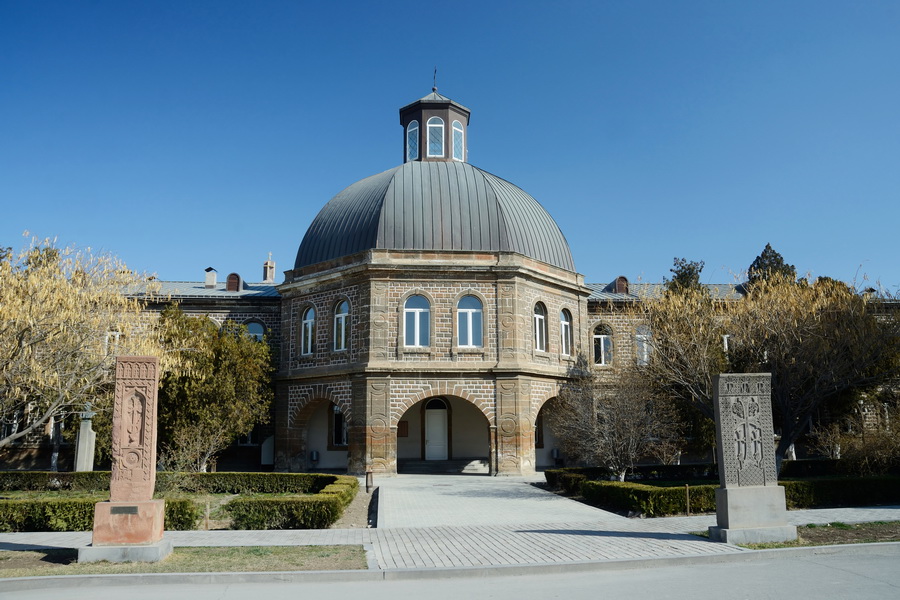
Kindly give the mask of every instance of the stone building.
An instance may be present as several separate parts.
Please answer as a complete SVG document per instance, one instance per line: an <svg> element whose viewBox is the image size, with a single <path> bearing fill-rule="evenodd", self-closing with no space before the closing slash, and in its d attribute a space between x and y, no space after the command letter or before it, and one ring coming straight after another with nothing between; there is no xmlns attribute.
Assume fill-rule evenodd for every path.
<svg viewBox="0 0 900 600"><path fill-rule="evenodd" d="M469 109L435 91L400 109L404 164L351 184L323 207L302 239L294 265L276 285L272 257L264 263L261 283L247 283L236 272L219 281L215 269L207 268L203 282L160 282L160 294L168 300L149 307L157 311L173 300L188 314L245 324L253 335L264 337L278 349L279 362L273 424L259 429L228 451L219 467L392 473L422 469L463 470L496 474L524 474L557 462L552 433L543 427L542 409L559 391L580 352L592 357L596 370L611 370L616 361L640 360L641 332L615 307L633 296L622 276L610 284L586 284L576 268L564 235L547 211L523 189L467 162Z"/></svg>
<svg viewBox="0 0 900 600"><path fill-rule="evenodd" d="M271 260L264 264L264 282L249 284L233 273L223 285L208 268L206 282L162 282L163 291L190 313L244 323L280 347L273 430L257 432L259 466L291 471L318 469L392 473L424 469L522 475L557 462L553 433L543 427L543 408L559 391L580 352L592 357L595 369L610 371L617 361L640 360L642 332L616 307L634 297L624 276L608 284L585 284L575 265L563 233L545 209L523 189L467 162L469 109L435 92L400 109L404 163L350 185L324 206L307 231L283 283L275 285ZM248 456L256 451L250 443L243 450Z"/></svg>
<svg viewBox="0 0 900 600"><path fill-rule="evenodd" d="M355 474L370 470L389 474L420 461L461 461L494 474L521 474L535 470L535 424L544 402L555 396L583 341L589 290L576 270L565 237L543 206L520 188L466 162L469 109L435 92L400 109L405 163L352 184L327 203L310 226L300 246L295 263L278 289L282 299L282 362L277 394L275 445L276 469L346 468Z"/></svg>

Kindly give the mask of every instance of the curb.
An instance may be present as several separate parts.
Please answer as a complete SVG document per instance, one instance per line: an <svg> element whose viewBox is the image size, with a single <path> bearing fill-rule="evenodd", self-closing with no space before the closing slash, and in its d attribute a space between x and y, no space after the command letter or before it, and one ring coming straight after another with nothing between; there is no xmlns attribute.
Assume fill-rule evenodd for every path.
<svg viewBox="0 0 900 600"><path fill-rule="evenodd" d="M789 557L811 557L840 554L854 556L877 555L900 556L900 542L887 542L763 550L750 550L742 549L730 554L680 556L638 559L620 559L548 564L384 570L373 569L370 561L368 570L223 573L175 573L57 576L0 579L3 590L0 597L12 592L70 588L163 585L183 585L267 583L275 582L290 583L426 580L477 578L644 569L659 567L769 561Z"/></svg>

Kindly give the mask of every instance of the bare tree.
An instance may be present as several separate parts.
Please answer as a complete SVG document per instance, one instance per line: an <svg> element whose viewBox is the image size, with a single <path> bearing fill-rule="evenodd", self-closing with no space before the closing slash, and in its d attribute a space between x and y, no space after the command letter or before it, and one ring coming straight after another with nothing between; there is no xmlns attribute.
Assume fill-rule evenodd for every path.
<svg viewBox="0 0 900 600"><path fill-rule="evenodd" d="M566 455L587 464L604 466L610 469L619 480L624 480L625 475L639 460L652 456L670 463L680 452L681 428L678 413L670 399L656 392L637 367L625 368L607 382L600 382L582 357L571 373L571 380L562 390L548 413L549 423Z"/></svg>

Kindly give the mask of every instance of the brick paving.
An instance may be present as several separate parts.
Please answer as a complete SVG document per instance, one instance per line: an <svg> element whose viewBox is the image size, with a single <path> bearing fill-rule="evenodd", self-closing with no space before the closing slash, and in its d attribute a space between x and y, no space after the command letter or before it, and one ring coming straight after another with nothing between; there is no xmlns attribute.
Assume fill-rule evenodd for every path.
<svg viewBox="0 0 900 600"><path fill-rule="evenodd" d="M436 476L410 475L379 479L379 528L371 529L246 531L172 531L165 534L177 546L328 545L365 545L378 568L386 570L449 567L483 567L507 565L530 565L687 556L707 556L739 553L747 550L687 534L715 523L714 515L652 519L629 519L551 494L532 485L543 478L500 478L469 476ZM793 511L788 514L792 524L900 520L900 506ZM60 533L0 533L0 550L15 550L48 547L79 547L90 543L91 532L68 532Z"/></svg>

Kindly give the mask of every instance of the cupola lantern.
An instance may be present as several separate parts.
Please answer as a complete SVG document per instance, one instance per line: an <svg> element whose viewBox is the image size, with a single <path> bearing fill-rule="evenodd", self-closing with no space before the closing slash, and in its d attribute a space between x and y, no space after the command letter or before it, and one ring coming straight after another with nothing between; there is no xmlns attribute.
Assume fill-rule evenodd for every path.
<svg viewBox="0 0 900 600"><path fill-rule="evenodd" d="M470 114L470 110L448 98L437 93L437 88L432 88L432 93L400 109L400 122L404 129L404 162L417 161L449 161L467 162L467 128Z"/></svg>

